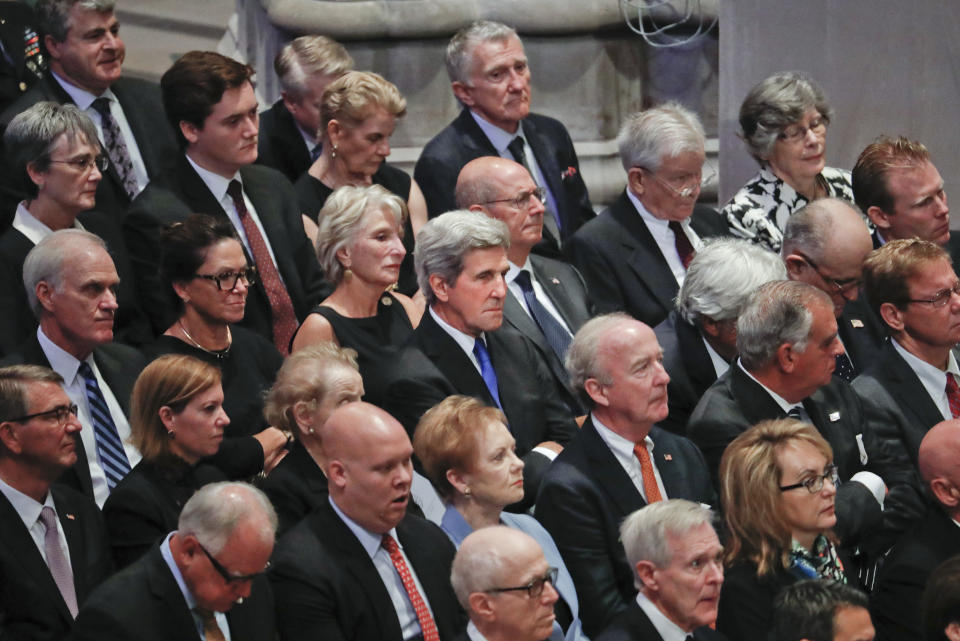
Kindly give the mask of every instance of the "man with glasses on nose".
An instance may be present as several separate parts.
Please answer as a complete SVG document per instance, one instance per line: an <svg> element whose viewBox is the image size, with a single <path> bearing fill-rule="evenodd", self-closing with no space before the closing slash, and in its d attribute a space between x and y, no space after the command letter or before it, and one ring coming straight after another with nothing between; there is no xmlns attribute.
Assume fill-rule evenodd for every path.
<svg viewBox="0 0 960 641"><path fill-rule="evenodd" d="M78 610L93 589L113 571L106 529L96 505L91 499L53 482L78 459L73 438L81 427L76 415L77 409L62 388L62 378L49 368L30 365L0 367L0 577L0 616L4 637L54 641L64 638L70 631Z"/></svg>
<svg viewBox="0 0 960 641"><path fill-rule="evenodd" d="M673 306L674 298L683 282L687 267L700 246L702 237L727 234L726 222L713 210L695 205L702 183L710 178L703 170L705 159L703 127L695 114L676 103L668 103L627 117L617 139L622 164L628 175L627 189L612 206L581 228L566 244L565 251L585 278L598 312L624 311L652 327L664 320Z"/></svg>
<svg viewBox="0 0 960 641"><path fill-rule="evenodd" d="M162 641L173 639L209 641L269 641L277 639L271 590L265 575L270 566L277 520L273 507L261 491L244 483L221 482L207 485L197 491L183 507L177 529L142 558L104 583L81 608L72 639L95 641Z"/></svg>

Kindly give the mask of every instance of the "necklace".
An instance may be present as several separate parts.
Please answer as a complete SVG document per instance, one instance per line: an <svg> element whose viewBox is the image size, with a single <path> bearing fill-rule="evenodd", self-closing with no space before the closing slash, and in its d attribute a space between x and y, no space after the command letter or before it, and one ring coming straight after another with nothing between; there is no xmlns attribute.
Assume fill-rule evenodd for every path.
<svg viewBox="0 0 960 641"><path fill-rule="evenodd" d="M215 356L218 360L222 360L228 356L232 345L232 335L228 326L227 330L228 343L227 347L221 350L211 350L204 347L195 340L186 329L182 322L182 319L178 319L177 324L184 335L193 346L208 354Z"/></svg>

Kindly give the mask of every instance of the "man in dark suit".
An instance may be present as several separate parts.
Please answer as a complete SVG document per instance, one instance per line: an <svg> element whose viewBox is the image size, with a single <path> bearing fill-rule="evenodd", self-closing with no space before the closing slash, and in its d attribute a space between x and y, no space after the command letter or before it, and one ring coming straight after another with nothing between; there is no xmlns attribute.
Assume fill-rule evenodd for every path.
<svg viewBox="0 0 960 641"><path fill-rule="evenodd" d="M437 526L407 513L412 475L412 446L402 426L384 411L372 405L360 402L343 405L332 413L321 430L329 482L329 499L280 540L270 577L276 594L279 630L282 641L303 641L321 639L404 641L415 639L453 639L466 624L449 582L454 546Z"/></svg>
<svg viewBox="0 0 960 641"><path fill-rule="evenodd" d="M45 75L47 71L47 57L42 47L38 31L36 16L29 4L13 0L4 0L0 5L0 45L4 54L0 57L0 113Z"/></svg>
<svg viewBox="0 0 960 641"><path fill-rule="evenodd" d="M280 352L286 354L297 325L330 288L323 281L312 246L305 233L292 185L276 170L251 164L257 159L258 114L250 67L210 51L185 53L164 75L161 82L166 113L185 153L178 155L173 166L155 179L133 203L124 221L124 231L140 290L142 307L151 314L155 331L161 334L173 321L176 307L173 295L159 280L160 247L159 238L162 227L184 220L190 213L199 212L231 220L252 263L258 271L257 283L249 289L243 325L273 341Z"/></svg>
<svg viewBox="0 0 960 641"><path fill-rule="evenodd" d="M960 422L952 419L933 426L924 437L919 448L919 463L921 474L934 500L926 514L899 540L884 562L871 599L871 608L880 641L919 640L925 639L920 618L921 597L931 572L940 564L960 552L960 469L956 463L960 458Z"/></svg>
<svg viewBox="0 0 960 641"><path fill-rule="evenodd" d="M557 380L558 386L567 393L564 400L573 410L579 412L579 405L569 386L563 359L573 335L593 313L582 276L571 265L556 259L531 254L532 249L541 239L545 212L543 191L539 190L526 169L514 161L498 157L486 156L471 161L461 170L456 187L456 201L459 208L482 212L505 223L510 233L510 243L507 253L509 268L506 277L509 293L504 302L504 320L512 327L531 340Z"/></svg>
<svg viewBox="0 0 960 641"><path fill-rule="evenodd" d="M721 375L725 373L736 356L736 321L741 309L755 289L767 281L784 279L787 273L778 257L752 243L736 239L715 239L698 252L691 263L676 299L676 305L665 320L653 328L663 352L663 365L670 378L668 389L669 415L658 425L677 434L685 435L689 418L704 392Z"/></svg>
<svg viewBox="0 0 960 641"><path fill-rule="evenodd" d="M864 266L866 292L878 315L888 327L891 338L880 352L876 362L854 382L854 389L863 402L869 424L879 437L897 451L905 453L915 466L920 443L929 428L943 420L960 417L960 391L957 384L960 374L955 347L960 340L960 300L955 295L958 281L947 252L935 244L917 239L891 241L871 254Z"/></svg>
<svg viewBox="0 0 960 641"><path fill-rule="evenodd" d="M49 55L49 72L0 116L3 127L17 114L39 101L73 102L94 121L110 165L97 189L96 209L120 218L134 196L160 171L163 164L176 150L172 133L157 126L164 118L160 96L155 84L136 79L121 77L125 51L112 1L98 3L95 9L77 0L39 0L35 7L45 45Z"/></svg>
<svg viewBox="0 0 960 641"><path fill-rule="evenodd" d="M331 82L352 69L355 63L344 47L326 36L318 35L305 35L295 39L284 46L274 59L274 67L282 89L280 99L260 115L260 128L257 163L279 170L293 183L310 167L319 155L322 147L319 131L321 121L320 107L324 90Z"/></svg>
<svg viewBox="0 0 960 641"><path fill-rule="evenodd" d="M507 288L504 278L509 269L506 251L510 236L505 224L474 212L455 210L430 221L418 232L415 269L428 306L418 327L389 367L385 408L399 420L411 435L423 413L453 393L473 396L505 412L509 428L516 441L516 453L525 460L525 504L533 503L543 470L577 431L573 413L561 400L563 393L532 342L509 327L501 328Z"/></svg>
<svg viewBox="0 0 960 641"><path fill-rule="evenodd" d="M876 633L869 613L867 595L853 586L834 581L812 579L797 582L785 587L776 599L772 618L773 626L769 641L873 641Z"/></svg>
<svg viewBox="0 0 960 641"><path fill-rule="evenodd" d="M167 536L160 545L104 583L82 607L71 637L77 641L161 641L171 639L231 639L235 641L273 641L276 637L273 601L269 584L264 576L274 545L276 517L268 500L260 491L247 484L222 482L207 485L196 492L184 506L179 518L178 529Z"/></svg>
<svg viewBox="0 0 960 641"><path fill-rule="evenodd" d="M482 156L497 156L515 160L528 168L535 182L545 190L544 240L536 250L546 255L558 255L560 247L579 227L594 216L585 184L579 172L579 163L570 136L562 123L549 117L530 113L530 72L523 46L515 30L500 23L480 21L462 29L454 35L447 47L446 64L454 93L463 108L459 116L425 146L415 168L414 178L423 191L431 218L455 208L454 190L459 172L469 161Z"/></svg>
<svg viewBox="0 0 960 641"><path fill-rule="evenodd" d="M620 528L627 559L633 571L638 592L635 602L625 611L619 615L596 637L596 641L651 641L684 638L700 641L725 640L724 636L710 628L715 625L721 588L723 581L722 547L712 524L713 514L709 508L683 499L672 499L639 509L626 518Z"/></svg>
<svg viewBox="0 0 960 641"><path fill-rule="evenodd" d="M692 257L702 245L701 237L727 234L726 223L713 209L696 206L705 159L703 127L694 113L674 102L630 115L622 128L617 139L623 166L628 175L627 189L613 205L578 231L565 246L565 252L583 275L599 312L624 311L652 327L667 318Z"/></svg>
<svg viewBox="0 0 960 641"><path fill-rule="evenodd" d="M73 437L81 428L58 374L44 367L21 365L0 368L0 577L0 630L4 639L19 640L59 641L68 634L78 610L92 590L113 571L105 525L93 501L65 487L51 484L77 460Z"/></svg>
<svg viewBox="0 0 960 641"><path fill-rule="evenodd" d="M684 498L712 505L716 498L702 454L689 440L663 430L654 424L667 416L667 384L669 379L660 363L661 350L651 329L621 312L591 319L577 332L566 360L572 383L591 412L577 437L560 454L544 476L534 514L553 537L578 590L584 633L593 638L618 614L626 610L636 595L633 573L627 561L619 532L620 521L627 515L645 505L669 498Z"/></svg>
<svg viewBox="0 0 960 641"><path fill-rule="evenodd" d="M838 355L834 374L850 382L874 361L884 341L886 332L876 317L859 298L863 262L872 249L869 231L863 221L862 215L847 202L839 199L827 198L811 202L790 216L784 231L781 252L790 280L805 282L825 292L832 300L844 353Z"/></svg>

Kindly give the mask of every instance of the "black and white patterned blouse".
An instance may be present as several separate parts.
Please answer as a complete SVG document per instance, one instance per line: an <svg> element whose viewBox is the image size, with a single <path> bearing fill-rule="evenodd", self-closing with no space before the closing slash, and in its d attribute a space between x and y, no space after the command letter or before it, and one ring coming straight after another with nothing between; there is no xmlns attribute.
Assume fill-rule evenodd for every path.
<svg viewBox="0 0 960 641"><path fill-rule="evenodd" d="M775 252L779 252L782 240L782 232L790 215L809 201L776 175L767 167L762 167L757 175L743 186L720 212L726 217L732 234L762 245ZM820 174L828 196L853 201L850 172L826 166Z"/></svg>

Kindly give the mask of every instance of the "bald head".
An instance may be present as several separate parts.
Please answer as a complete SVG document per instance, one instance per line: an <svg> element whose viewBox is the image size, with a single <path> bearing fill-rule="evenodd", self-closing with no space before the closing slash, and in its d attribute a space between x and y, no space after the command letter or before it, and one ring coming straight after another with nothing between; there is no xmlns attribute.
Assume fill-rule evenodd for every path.
<svg viewBox="0 0 960 641"><path fill-rule="evenodd" d="M925 435L919 448L918 463L922 477L939 503L950 513L954 515L960 514L960 501L954 496L960 488L960 418L937 423Z"/></svg>

